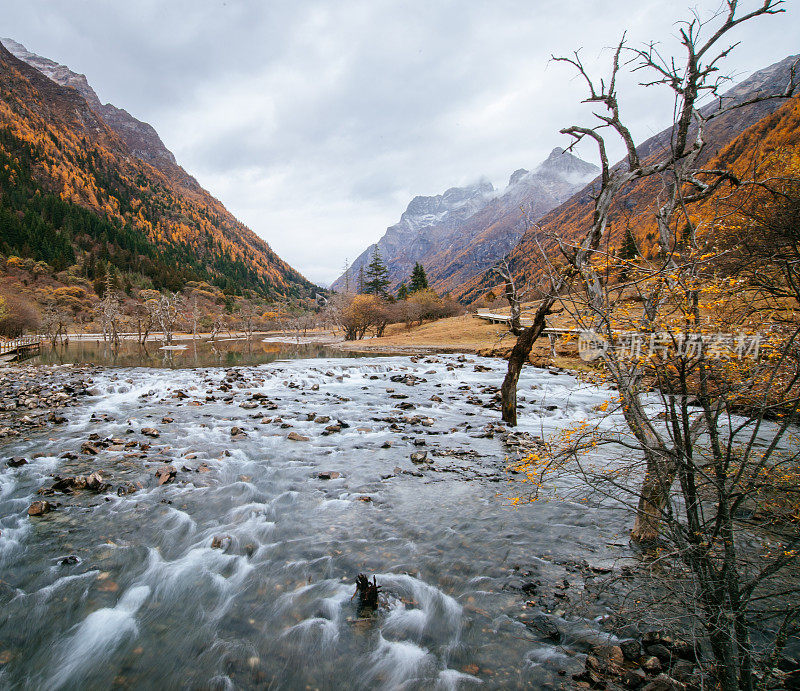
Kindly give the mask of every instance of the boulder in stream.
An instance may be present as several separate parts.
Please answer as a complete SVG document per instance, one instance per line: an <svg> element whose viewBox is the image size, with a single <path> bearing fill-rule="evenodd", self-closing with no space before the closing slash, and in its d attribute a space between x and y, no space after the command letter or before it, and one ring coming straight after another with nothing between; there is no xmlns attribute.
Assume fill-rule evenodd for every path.
<svg viewBox="0 0 800 691"><path fill-rule="evenodd" d="M39 500L32 503L29 507L27 512L29 516L34 517L41 516L53 510L54 506L47 501L43 500Z"/></svg>
<svg viewBox="0 0 800 691"><path fill-rule="evenodd" d="M177 474L177 469L172 465L165 464L161 466L156 470L155 475L159 485L165 484L174 480Z"/></svg>

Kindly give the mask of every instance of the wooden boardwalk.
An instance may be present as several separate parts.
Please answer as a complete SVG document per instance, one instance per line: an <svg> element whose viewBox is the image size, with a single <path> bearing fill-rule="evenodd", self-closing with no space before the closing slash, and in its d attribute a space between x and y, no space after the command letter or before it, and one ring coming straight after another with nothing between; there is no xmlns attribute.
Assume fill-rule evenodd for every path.
<svg viewBox="0 0 800 691"><path fill-rule="evenodd" d="M18 338L4 341L0 341L0 361L5 362L9 362L17 360L22 360L37 355L41 352L42 338L38 336L26 336Z"/></svg>
<svg viewBox="0 0 800 691"><path fill-rule="evenodd" d="M505 325L509 324L511 318L509 314L489 313L483 313L477 312L473 316L488 321L493 324L501 324ZM566 328L546 327L542 333L548 336L562 336L579 334L582 330L574 328ZM519 324L523 327L528 327L532 325L533 321L529 318L522 317Z"/></svg>

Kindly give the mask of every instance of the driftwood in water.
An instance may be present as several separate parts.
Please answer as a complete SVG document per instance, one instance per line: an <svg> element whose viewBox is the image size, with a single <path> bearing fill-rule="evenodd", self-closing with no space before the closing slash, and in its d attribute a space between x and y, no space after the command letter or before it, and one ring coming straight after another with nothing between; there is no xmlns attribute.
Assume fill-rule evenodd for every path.
<svg viewBox="0 0 800 691"><path fill-rule="evenodd" d="M375 575L370 583L368 577L363 574L358 574L356 581L356 590L351 599L357 596L359 597L359 605L358 603L359 614L368 613L377 609L381 588L376 582Z"/></svg>

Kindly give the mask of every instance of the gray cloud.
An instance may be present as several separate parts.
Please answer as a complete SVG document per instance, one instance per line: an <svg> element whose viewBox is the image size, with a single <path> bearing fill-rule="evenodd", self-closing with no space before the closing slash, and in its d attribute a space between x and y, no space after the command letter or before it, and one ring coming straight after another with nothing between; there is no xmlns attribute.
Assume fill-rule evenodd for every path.
<svg viewBox="0 0 800 691"><path fill-rule="evenodd" d="M434 194L485 175L502 188L513 169L535 166L554 146L565 143L557 129L587 117L581 85L564 66L549 63L550 53L564 54L582 45L586 64L595 67L608 58L607 48L628 28L630 40L666 39L668 51L677 19L685 17L687 8L653 0L613 2L523 0L411 2L345 0L341 2L229 0L77 0L68 4L46 0L4 0L4 32L37 52L87 74L100 97L153 124L184 166L286 259L312 279L326 283L337 276L346 257L352 258L396 221L413 194ZM738 78L799 50L800 25L793 7L784 15L743 26L738 33L743 42L727 65ZM634 79L623 83L623 108L637 136L643 139L667 125L670 97L636 89ZM693 6L707 16L719 2L703 0ZM580 152L592 161L592 150Z"/></svg>

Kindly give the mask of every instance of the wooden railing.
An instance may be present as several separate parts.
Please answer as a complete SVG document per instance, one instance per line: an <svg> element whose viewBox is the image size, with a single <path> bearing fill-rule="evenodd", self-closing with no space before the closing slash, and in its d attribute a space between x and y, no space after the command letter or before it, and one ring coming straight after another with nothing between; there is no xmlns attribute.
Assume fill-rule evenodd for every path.
<svg viewBox="0 0 800 691"><path fill-rule="evenodd" d="M0 355L13 353L19 356L24 356L39 352L41 348L42 340L41 336L25 336L14 339L10 339L5 341L0 341Z"/></svg>

